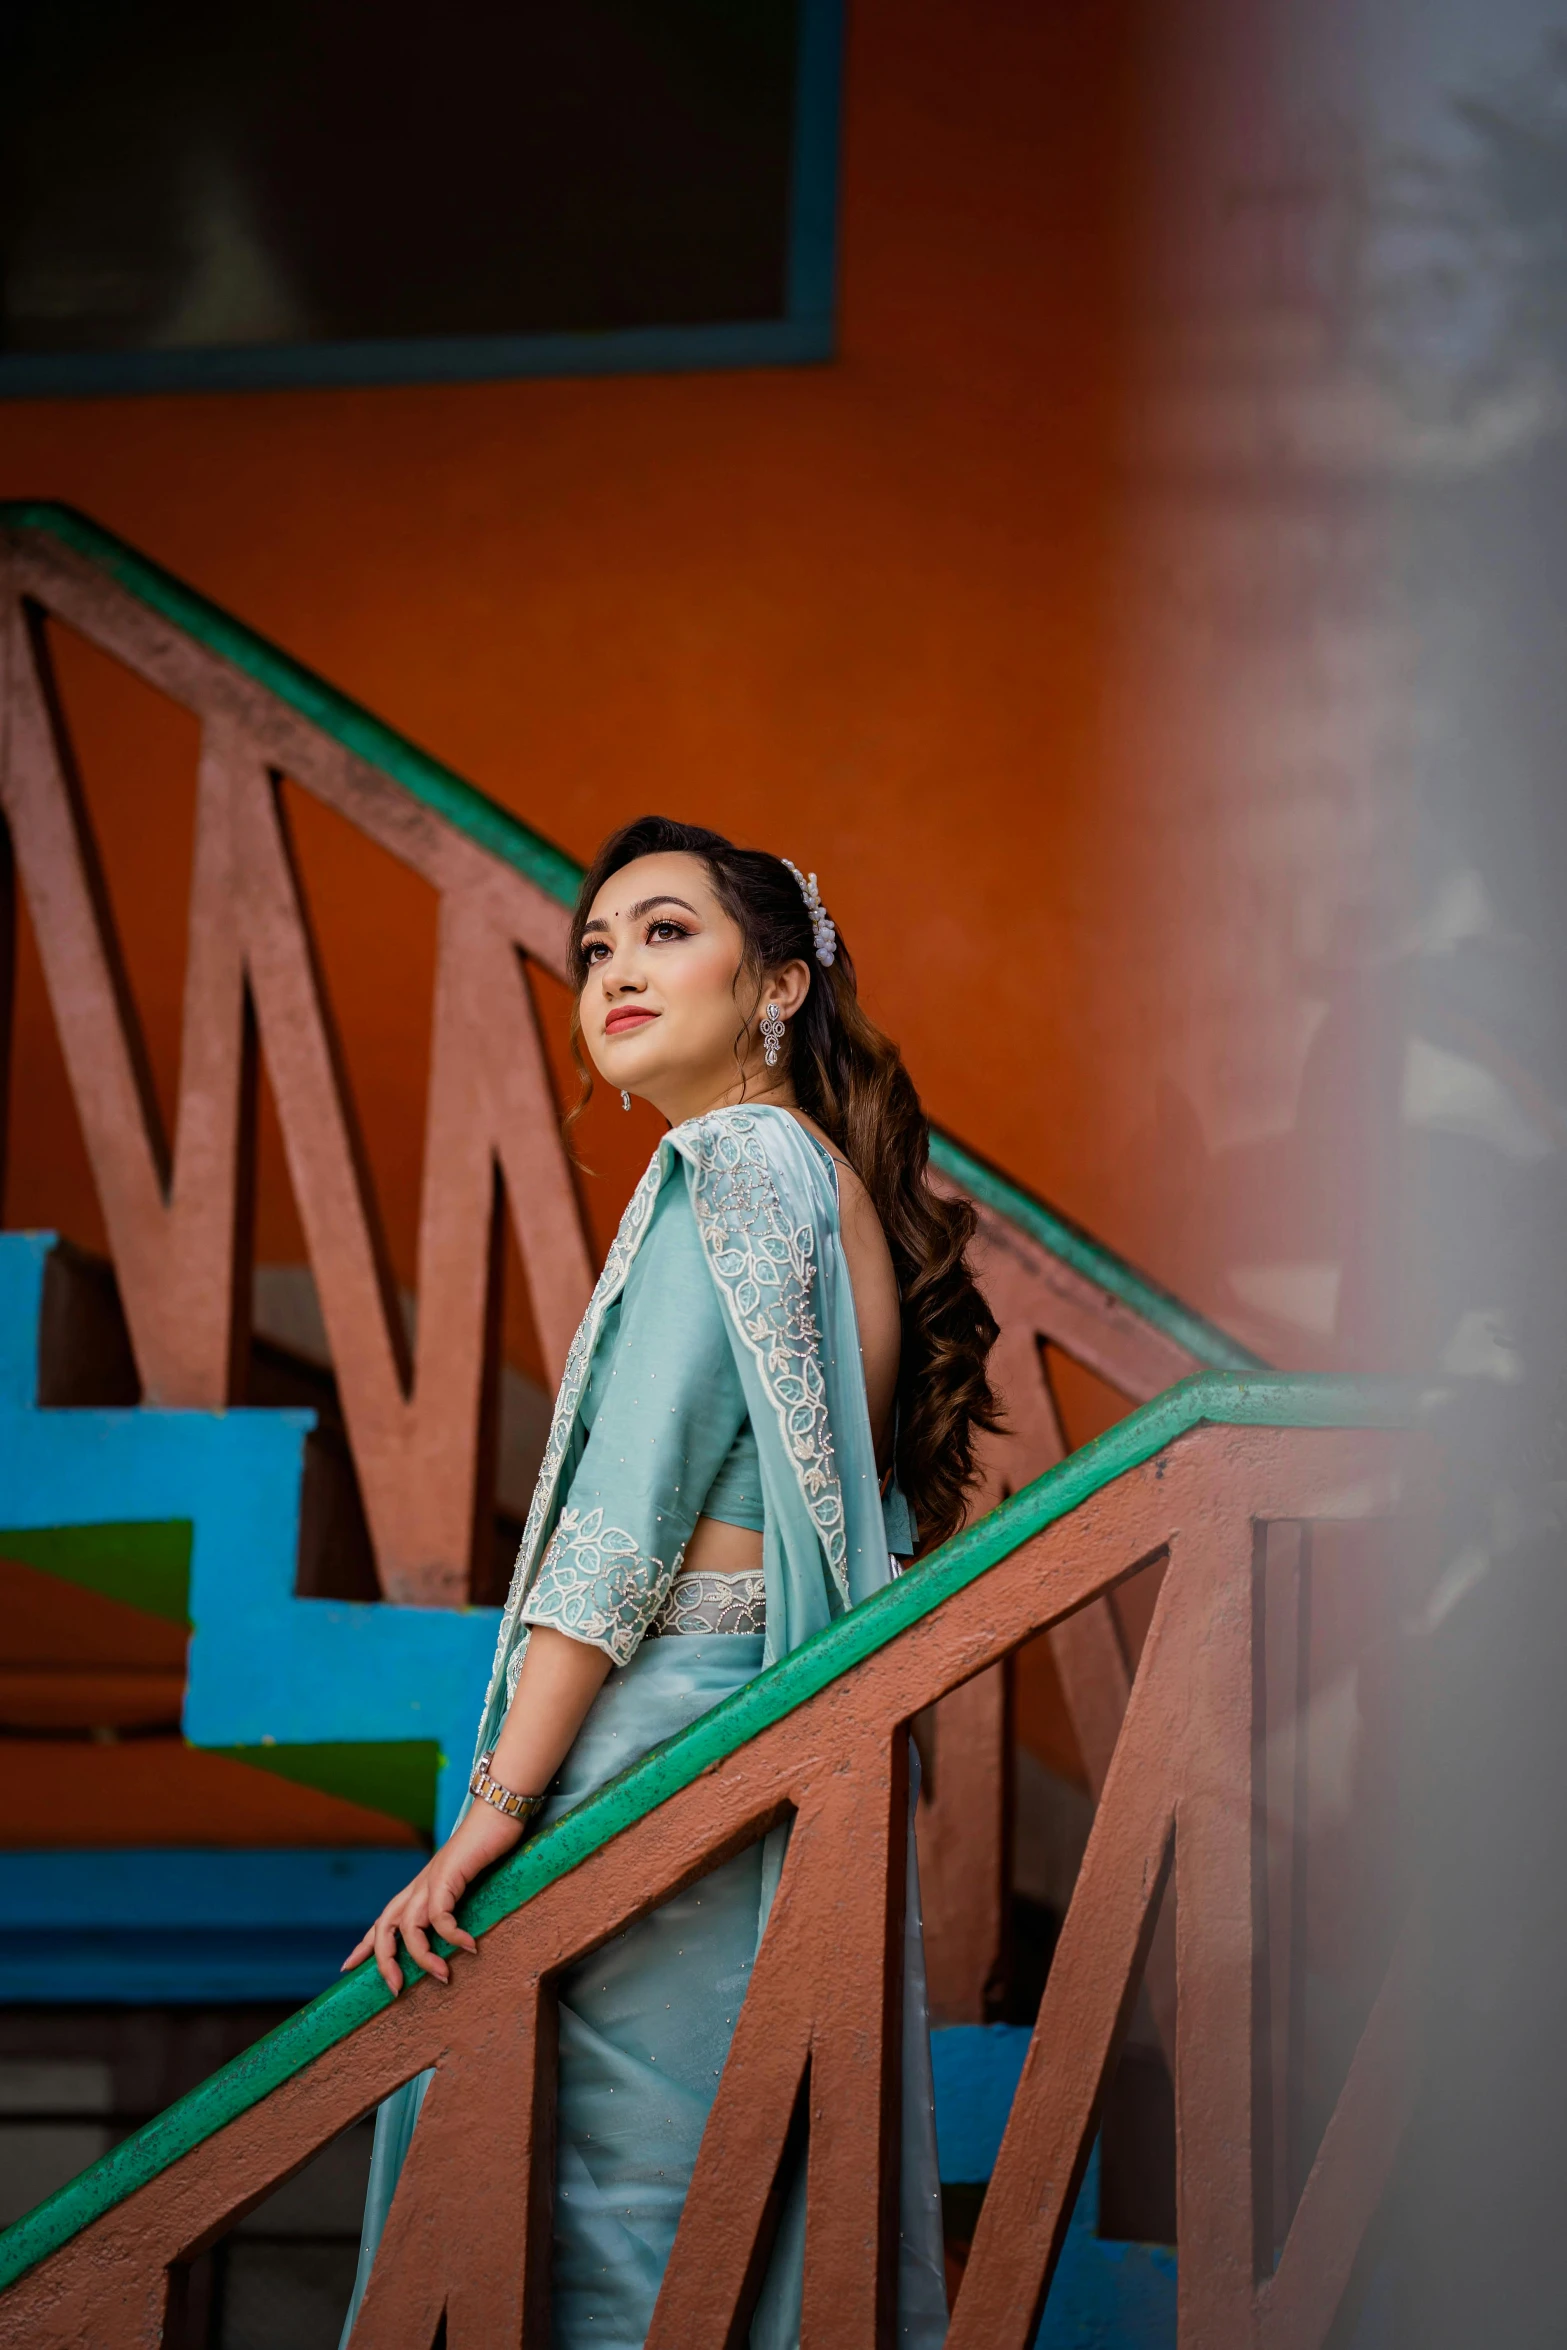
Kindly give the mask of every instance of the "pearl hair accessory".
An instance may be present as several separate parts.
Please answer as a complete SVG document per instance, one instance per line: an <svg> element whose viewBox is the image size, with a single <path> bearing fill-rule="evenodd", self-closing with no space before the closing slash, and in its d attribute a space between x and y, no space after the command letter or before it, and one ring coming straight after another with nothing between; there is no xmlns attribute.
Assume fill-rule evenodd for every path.
<svg viewBox="0 0 1567 2350"><path fill-rule="evenodd" d="M815 959L826 968L835 962L837 938L836 928L823 905L815 872L805 875L788 857L780 860L793 876L800 889L813 930Z"/></svg>

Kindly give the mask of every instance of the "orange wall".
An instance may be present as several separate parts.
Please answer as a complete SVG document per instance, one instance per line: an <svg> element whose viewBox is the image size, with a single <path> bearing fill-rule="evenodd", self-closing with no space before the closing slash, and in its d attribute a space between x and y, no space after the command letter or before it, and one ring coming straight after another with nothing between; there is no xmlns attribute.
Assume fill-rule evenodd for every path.
<svg viewBox="0 0 1567 2350"><path fill-rule="evenodd" d="M655 807L761 841L818 870L874 1011L901 1041L933 1115L1207 1309L1286 1359L1318 1359L1324 1347L1250 1319L1227 1286L1219 1153L1273 1113L1212 1121L1202 1087L1287 1095L1300 1018L1298 975L1247 955L1290 924L1272 866L1252 881L1233 806L1126 714L1139 695L1138 521L1123 487L1126 261L1140 88L1122 15L1059 0L861 0L854 10L847 112L841 359L818 370L13 406L0 411L0 491L75 502L377 710L579 856L625 817ZM400 1272L411 1279L430 925L418 887L312 816L304 852ZM70 667L132 964L165 1085L175 1063L190 740L176 716L136 726L86 655ZM31 971L25 971L8 1223L52 1221L91 1240L97 1223ZM603 1229L652 1131L604 1113L588 1131ZM1278 1180L1255 1244L1312 1253ZM261 1255L298 1255L276 1183L265 1200ZM1170 908L1174 872L1194 876L1191 917Z"/></svg>

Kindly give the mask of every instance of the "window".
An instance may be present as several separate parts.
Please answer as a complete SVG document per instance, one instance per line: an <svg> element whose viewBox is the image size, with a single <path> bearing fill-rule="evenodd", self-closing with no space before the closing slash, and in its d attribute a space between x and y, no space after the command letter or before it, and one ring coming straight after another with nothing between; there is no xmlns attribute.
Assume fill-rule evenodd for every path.
<svg viewBox="0 0 1567 2350"><path fill-rule="evenodd" d="M422 0L290 0L214 9L208 0L13 0L0 35L7 150L0 186L0 390L16 395L366 382L786 362L830 353L842 0L476 0L435 12Z"/></svg>

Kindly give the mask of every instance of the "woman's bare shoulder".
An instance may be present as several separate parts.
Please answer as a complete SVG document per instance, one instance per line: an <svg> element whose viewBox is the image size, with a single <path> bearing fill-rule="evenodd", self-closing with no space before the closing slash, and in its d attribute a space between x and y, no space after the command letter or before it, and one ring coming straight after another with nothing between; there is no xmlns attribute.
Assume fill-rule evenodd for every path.
<svg viewBox="0 0 1567 2350"><path fill-rule="evenodd" d="M863 1180L847 1160L835 1153L839 1177L840 1220L848 1237L874 1239L885 1246L885 1238L879 1215Z"/></svg>
<svg viewBox="0 0 1567 2350"><path fill-rule="evenodd" d="M783 1113L815 1141L832 1159L838 1172L838 1187L841 1211L845 1220L851 1211L857 1215L868 1213L874 1220L875 1211L863 1182L844 1153L806 1112L792 1106Z"/></svg>
<svg viewBox="0 0 1567 2350"><path fill-rule="evenodd" d="M866 1184L840 1149L803 1112L795 1111L789 1113L829 1152L837 1169L840 1229L851 1263L885 1265L890 1278L891 1258L882 1222Z"/></svg>

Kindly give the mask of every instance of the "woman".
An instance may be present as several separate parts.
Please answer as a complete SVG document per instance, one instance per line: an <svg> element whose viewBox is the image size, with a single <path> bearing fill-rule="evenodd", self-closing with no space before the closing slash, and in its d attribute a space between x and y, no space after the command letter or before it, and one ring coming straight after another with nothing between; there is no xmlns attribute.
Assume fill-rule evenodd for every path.
<svg viewBox="0 0 1567 2350"><path fill-rule="evenodd" d="M393 1993L401 1991L398 1940L428 1975L450 1977L429 1936L474 1949L453 1913L466 1887L540 1819L550 1822L887 1580L902 1556L955 1530L973 1469L973 1430L995 1424L985 1365L996 1327L963 1261L973 1212L927 1188L925 1119L895 1049L859 1008L852 968L811 876L708 831L649 816L613 835L586 876L573 923L574 1038L602 1077L657 1107L671 1126L630 1202L568 1360L497 1646L470 1804L451 1836L349 1956L350 1967L371 1953ZM782 1860L779 1830L579 1963L560 1983L559 2125L553 2303L558 2350L643 2342L716 2084ZM942 2340L946 2315L917 1894L911 1894L905 2014L899 2339L922 2350ZM789 2196L751 2338L757 2350L784 2350L798 2338L804 2179ZM424 2092L421 2080L390 2099L379 2117L355 2310Z"/></svg>

